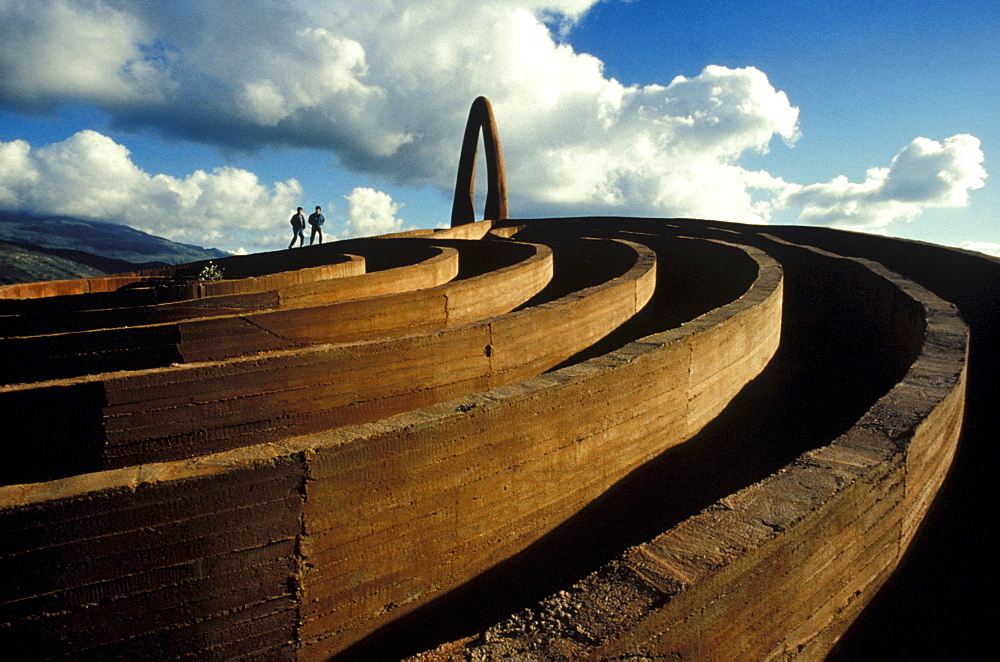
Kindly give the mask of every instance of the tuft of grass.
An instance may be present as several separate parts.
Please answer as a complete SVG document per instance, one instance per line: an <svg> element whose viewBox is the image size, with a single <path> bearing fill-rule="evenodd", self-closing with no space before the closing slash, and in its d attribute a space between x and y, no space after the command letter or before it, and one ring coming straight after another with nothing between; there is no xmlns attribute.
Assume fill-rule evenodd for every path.
<svg viewBox="0 0 1000 662"><path fill-rule="evenodd" d="M199 273L197 278L200 280L204 280L213 281L222 280L224 276L224 272L223 268L211 261L206 265L205 265Z"/></svg>

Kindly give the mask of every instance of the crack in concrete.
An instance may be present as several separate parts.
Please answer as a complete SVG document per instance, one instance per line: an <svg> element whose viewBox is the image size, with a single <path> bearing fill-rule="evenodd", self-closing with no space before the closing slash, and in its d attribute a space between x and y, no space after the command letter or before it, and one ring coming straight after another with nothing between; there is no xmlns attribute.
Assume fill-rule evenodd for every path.
<svg viewBox="0 0 1000 662"><path fill-rule="evenodd" d="M244 316L239 316L238 319L255 329L283 342L293 347L298 347L305 346L305 344L301 342L284 336L255 322Z"/></svg>

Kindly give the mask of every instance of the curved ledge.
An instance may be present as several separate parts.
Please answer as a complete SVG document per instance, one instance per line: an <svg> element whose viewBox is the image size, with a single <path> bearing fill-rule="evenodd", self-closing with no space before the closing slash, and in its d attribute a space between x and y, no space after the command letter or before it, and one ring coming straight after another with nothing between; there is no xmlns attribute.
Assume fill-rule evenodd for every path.
<svg viewBox="0 0 1000 662"><path fill-rule="evenodd" d="M93 469L192 456L331 427L367 421L525 378L551 368L621 324L648 300L655 282L655 260L651 250L631 243L634 265L625 275L553 302L481 321L394 338L263 353L255 356L121 373L110 373L0 388L0 410L12 416L26 407L61 407L63 412L49 438L84 455L79 461ZM541 345L536 340L543 334L552 340ZM551 339L552 328L567 331Z"/></svg>
<svg viewBox="0 0 1000 662"><path fill-rule="evenodd" d="M963 418L968 332L953 306L874 262L843 260L867 268L872 277L851 295L868 299L876 324L906 330L901 353L913 342L915 358L903 378L850 429L827 445L807 452L770 478L737 492L654 539L631 549L576 585L545 600L530 613L517 615L485 632L417 656L421 660L500 658L528 655L549 659L641 657L697 658L706 651L720 658L820 657L828 651L898 563L944 477L957 444ZM912 323L913 309L919 310L921 324ZM761 590L783 599L764 599Z"/></svg>
<svg viewBox="0 0 1000 662"><path fill-rule="evenodd" d="M350 314L351 302L343 303L345 289L354 292L353 283L341 284L343 278L315 281L309 275L302 283L268 291L260 291L256 297L242 294L212 296L196 300L196 304L177 302L157 305L84 312L64 318L65 325L116 324L114 328L99 328L40 335L0 338L0 359L5 365L4 378L7 383L53 380L92 373L145 369L212 358L197 358L199 348L209 342L220 358L308 344L337 341L350 319L331 324L327 316ZM458 251L441 247L434 256L417 264L390 270L399 283L409 283L428 288L447 282L458 274ZM304 296L294 296L306 287L313 298L328 298L338 302L298 307L288 305L289 299L303 304ZM28 318L26 325L37 328L40 320ZM321 327L309 326L308 321L318 319Z"/></svg>
<svg viewBox="0 0 1000 662"><path fill-rule="evenodd" d="M441 249L422 240L379 240L342 242L306 252L310 260L298 260L304 266L297 270L250 277L237 281L202 281L159 283L153 276L141 282L142 287L131 286L117 291L91 295L79 295L5 302L4 310L14 314L0 316L0 336L18 336L152 324L259 310L291 308L402 292L439 285L454 266L448 263L457 257L442 257ZM245 272L265 271L273 254L264 254L258 269L253 269L254 263L245 261L240 268ZM330 251L343 247L358 255L344 255ZM206 288L223 288L231 293L210 293ZM405 257L386 259L393 252ZM325 259L331 263L306 266ZM279 255L286 261L290 259L287 251Z"/></svg>
<svg viewBox="0 0 1000 662"><path fill-rule="evenodd" d="M437 339L496 321L476 311L492 294L472 287L463 294L472 323L409 336L397 363L374 364L366 380L418 395L386 418L377 396L360 414L372 421L285 439L272 425L246 438L273 441L189 459L103 470L104 378L129 377L139 400L152 395L183 423L190 395L164 401L156 376L120 375L61 382L6 398L5 477L38 480L57 463L68 479L0 488L0 629L6 638L33 642L36 656L326 658L395 659L456 639L432 655L459 655L471 646L496 654L623 656L822 657L892 572L891 579L844 638L875 628L859 650L960 651L964 639L989 636L974 599L991 570L988 555L967 551L967 540L982 529L981 505L993 494L985 467L993 466L1000 325L1000 260L934 246L817 228L743 225L685 219L582 218L492 222L322 247L364 256L373 275L417 260L389 243L432 241L451 248L470 237L484 259L462 260L456 285L513 265L489 258L501 237L537 238L554 250L553 282L505 320L514 357L530 364L538 347L566 341L545 324L579 323L566 334L588 336L595 326L626 319L611 332L541 374L537 365L502 385L463 383L454 399L424 406L420 394L429 378L448 381L454 360ZM626 270L628 248L610 238L641 242L655 253L657 287L638 313L604 312L599 290ZM294 385L262 370L261 394L287 412L313 414L305 398L337 377L327 362L312 372L297 364ZM973 332L965 368L966 337L951 308L880 267L789 242L875 259L956 304ZM220 388L219 410L226 415L229 361L188 366ZM765 274L760 250L782 265L783 275L757 298L746 289ZM963 450L928 517L919 524L951 463L957 435L964 426ZM457 369L498 352L470 341ZM192 441L206 450L231 432L222 424ZM623 306L647 290L637 279L614 300ZM267 365L281 352L246 359L248 374ZM230 402L237 425L244 414L239 392ZM519 329L516 316L529 313L539 322ZM555 303L579 306L564 319ZM757 246L743 250L705 238ZM519 618L489 629L511 612Z"/></svg>
<svg viewBox="0 0 1000 662"><path fill-rule="evenodd" d="M45 298L0 302L5 313L0 316L0 337L10 337L147 324L230 313L235 310L257 310L280 307L282 293L316 284L323 290L330 289L330 283L366 273L364 257L354 255L338 255L339 260L327 265L264 277L274 285L279 279L287 284L284 288L268 290L264 286L265 281L251 277L240 281L243 292L205 296L203 281L161 279L144 277L113 291L53 296Z"/></svg>
<svg viewBox="0 0 1000 662"><path fill-rule="evenodd" d="M782 280L780 267L759 250L746 249L758 266L758 275L744 296L679 327L637 340L612 353L526 380L370 423L179 462L147 465L72 477L52 483L0 487L0 522L9 535L0 540L0 577L18 579L5 585L4 615L18 633L40 635L41 653L66 647L96 655L155 654L163 636L195 653L218 645L266 656L291 654L288 641L303 642L297 655L314 659L339 651L399 615L433 599L544 535L633 468L696 431L764 366L777 347L781 320ZM551 316L575 306L581 316L610 308L608 289L628 292L629 308L641 307L652 271L652 256L637 247L641 259L624 277L533 312ZM251 622L259 635L248 650L232 643ZM501 328L532 312L527 309L490 322ZM400 554L396 542L405 536L415 553ZM81 608L99 586L99 604Z"/></svg>
<svg viewBox="0 0 1000 662"><path fill-rule="evenodd" d="M121 295L115 293L123 288L161 279L181 279L170 292L149 292L145 302L163 301L164 294L180 299L186 299L234 293L248 293L280 287L291 282L364 273L364 263L353 263L349 256L335 253L327 247L319 246L296 252L284 251L227 257L211 260L87 279L51 281L0 286L0 311L5 312L12 308L30 310L50 305L44 299L71 297L77 301L58 301L58 309L74 308L92 301L99 306L120 305ZM197 280L198 275L209 263L219 266L229 279L217 281ZM142 301L141 293L130 292L123 304L134 305Z"/></svg>

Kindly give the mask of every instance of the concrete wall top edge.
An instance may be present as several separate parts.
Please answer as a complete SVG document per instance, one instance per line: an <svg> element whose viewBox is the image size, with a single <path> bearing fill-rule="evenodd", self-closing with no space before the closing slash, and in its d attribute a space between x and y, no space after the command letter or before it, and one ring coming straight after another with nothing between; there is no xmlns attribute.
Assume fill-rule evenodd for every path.
<svg viewBox="0 0 1000 662"><path fill-rule="evenodd" d="M609 239L597 238L593 241L608 241L632 249L632 263L624 273L617 277L596 285L577 290L557 299L537 304L536 308L557 308L579 299L585 298L603 290L611 289L629 281L637 281L650 272L655 273L656 263L656 255L654 251L644 244L620 239ZM505 315L494 318L494 321L501 321L510 317L519 315L522 311L514 311Z"/></svg>
<svg viewBox="0 0 1000 662"><path fill-rule="evenodd" d="M431 237L436 238L459 239L471 239L476 240L481 239L487 235L493 226L494 222L490 219L448 228L435 230Z"/></svg>
<svg viewBox="0 0 1000 662"><path fill-rule="evenodd" d="M522 646L541 645L533 650L543 657L555 650L573 650L575 655L598 656L654 650L641 646L619 648L618 643L663 635L654 629L644 630L641 621L661 604L690 591L708 578L722 574L761 547L771 543L871 471L881 471L890 457L904 458L911 435L943 401L964 386L968 347L968 329L953 306L923 287L873 262L815 250L815 253L853 262L894 285L901 296L911 300L925 312L926 329L920 351L902 380L883 396L855 426L826 445L806 452L773 475L724 498L670 530L630 550L570 588L539 603L535 615L496 625L493 638L478 634L417 656L417 660L464 659L480 646L475 655L518 655L529 651ZM551 624L558 622L545 616L551 610L573 614L600 633L599 641L584 644ZM797 497L792 494L807 482L816 489ZM924 373L934 372L933 387L928 387ZM633 595L629 611L619 598ZM531 633L522 638L504 628ZM617 604L623 609L607 611L604 607ZM488 642L499 642L493 649Z"/></svg>
<svg viewBox="0 0 1000 662"><path fill-rule="evenodd" d="M213 366L246 364L253 365L262 360L292 357L303 352L322 352L337 347L374 345L387 342L383 337L346 343L320 343L309 346L263 352L248 356L239 356L211 361L176 362L168 366L90 374L49 379L33 382L0 385L0 393L87 383L102 383L106 381L134 378L184 370L201 369L212 370ZM424 293L447 295L451 290L484 287L492 281L501 282L520 270L529 269L541 264L552 264L552 251L548 246L519 242L495 242L494 250L521 253L523 258L514 264L462 280L454 280L426 289ZM167 330L182 326L191 327L204 323L210 325L213 321L234 315L215 315L185 322L173 322L133 326L119 330L130 335L148 331ZM380 301L390 306L407 292L365 297L350 300L362 307ZM435 247L439 253L430 262L455 259L460 251L449 246ZM56 341L67 335L83 335L116 331L116 329L61 333L34 337ZM416 268L419 264L379 273L390 273ZM491 319L507 319L511 315L524 314L515 312L505 314ZM262 311L260 315L280 315L283 311ZM254 314L238 313L240 319L252 319ZM401 338L429 333L424 331L413 334L404 334ZM483 324L483 321L472 321L465 325ZM362 279L373 274L363 274L353 278ZM561 305L568 303L574 299L568 296ZM638 277L638 271L630 277ZM323 303L312 307L323 307ZM608 288L619 281L613 281Z"/></svg>
<svg viewBox="0 0 1000 662"><path fill-rule="evenodd" d="M273 251L243 256L232 256L171 266L83 279L16 284L0 287L0 299L13 298L25 299L58 296L72 296L83 294L105 292L120 287L127 282L141 282L147 279L182 276L193 277L211 263L240 272L241 279L251 276L276 275L276 271L269 271L266 263L277 258L288 260L288 251ZM330 255L327 250L322 257L324 263L330 265L351 262L350 256L339 254ZM307 261L296 269L317 266L312 259ZM252 265L258 265L255 270Z"/></svg>
<svg viewBox="0 0 1000 662"><path fill-rule="evenodd" d="M552 260L552 251L550 247L540 244L535 244L524 242L494 242L499 246L506 244L513 246L529 247L530 253L515 263L465 279L461 282L471 285L488 279L506 276L529 265ZM461 228L466 226L457 226Z"/></svg>
<svg viewBox="0 0 1000 662"><path fill-rule="evenodd" d="M0 287L0 300L60 297L71 297L112 291L130 283L140 283L147 279L168 278L178 276L190 278L199 273L201 269L211 263L219 265L252 284L256 278L266 288L269 277L280 276L291 272L280 267L268 266L269 261L284 265L293 259L296 263L292 271L306 270L323 265L346 264L359 258L364 261L365 257L363 252L353 258L346 252L371 243L373 238L337 241L296 251L283 250L213 259L161 268L83 279L15 284ZM402 245L433 234L430 230L415 237L407 236L378 238L378 243L385 245L395 241Z"/></svg>
<svg viewBox="0 0 1000 662"><path fill-rule="evenodd" d="M283 458L314 452L318 448L359 443L378 437L438 424L447 420L464 416L472 409L479 407L499 407L509 398L528 397L536 390L565 387L569 381L589 379L601 372L635 360L645 353L668 349L710 329L712 325L689 324L683 327L641 338L608 355L596 357L580 364L504 386L375 421L246 447L191 459L149 464L80 475L48 482L0 486L0 512L46 502L73 499L88 493L134 489L139 483L152 485L200 478L227 472L244 470L251 465L267 465ZM739 300L704 315L717 321L737 315L755 300L772 295L780 285L780 266L762 251L749 247L735 246L746 251L759 266L758 275L747 292ZM651 250L636 244L637 264L629 271L645 272L649 267L645 260L637 259ZM179 366L174 369L185 369L193 366Z"/></svg>
<svg viewBox="0 0 1000 662"><path fill-rule="evenodd" d="M374 277L382 277L388 274L402 280L410 270L427 268L447 262L458 261L458 250L448 247L436 247L437 254L416 264L399 267L382 272L361 273L307 281L289 285L285 284L272 289L255 290L255 294L274 294L280 301L287 302L289 297L294 297L295 291L305 286L313 288L319 286L334 290L340 287L351 287L356 283L362 283ZM238 304L233 307L239 310L222 313L208 307L215 302L224 308L228 299L237 299L247 293L211 295L198 299L197 304L206 306L206 313L199 313L197 309L191 310L190 315L162 322L128 323L127 327L131 330L145 329L154 330L185 324L190 321L206 322L227 317L244 316L251 317L255 314L275 312L270 308L262 310L251 307L243 309ZM66 336L70 334L113 331L124 327L100 327L12 337L33 337L37 338ZM172 301L146 306L132 307L128 310L140 308L155 315L157 312L190 305L188 301ZM300 307L318 307L326 304L311 302ZM287 310L298 306L285 304L280 309ZM363 264L364 258L349 255L356 258ZM120 314L127 315L127 309ZM389 294L377 296L393 296Z"/></svg>

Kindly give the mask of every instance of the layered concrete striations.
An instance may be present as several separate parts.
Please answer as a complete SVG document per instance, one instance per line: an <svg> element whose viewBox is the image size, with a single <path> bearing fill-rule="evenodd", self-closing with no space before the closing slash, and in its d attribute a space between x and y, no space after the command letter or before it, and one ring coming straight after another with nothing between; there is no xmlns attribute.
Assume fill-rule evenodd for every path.
<svg viewBox="0 0 1000 662"><path fill-rule="evenodd" d="M873 333L885 337L891 362L906 373L855 425L828 444L807 452L769 478L739 491L644 544L634 547L581 581L487 631L418 656L422 659L497 659L528 657L543 659L641 657L753 659L802 656L812 659L825 655L900 559L943 478L955 449L962 422L967 331L952 306L922 288L871 263L862 263L765 240L786 266L795 261L810 267L810 276L847 299Z"/></svg>
<svg viewBox="0 0 1000 662"><path fill-rule="evenodd" d="M0 307L7 372L0 399L7 421L5 483L0 489L0 640L37 642L37 656L266 658L299 659L398 657L421 652L425 659L627 657L733 658L825 655L900 562L951 463L965 414L968 334L953 305L875 261L838 255L746 226L678 220L578 219L461 224L455 228L242 258L226 291L210 292L195 279L175 288L171 301L154 301L157 274L146 274L122 289L82 283L23 290ZM322 264L303 264L303 281L287 282L289 256L366 267L366 274L324 273ZM157 363L130 363L129 349L156 345ZM61 305L74 312L72 322L56 321ZM51 359L14 360L39 352ZM58 354L59 338L74 348Z"/></svg>
<svg viewBox="0 0 1000 662"><path fill-rule="evenodd" d="M95 278L6 285L0 288L0 300L17 300L16 304L7 304L18 310L47 307L54 304L57 309L66 310L88 305L94 306L106 301L130 301L132 306L141 301L151 302L178 299L187 299L224 294L254 292L322 278L346 276L364 273L364 263L347 255L333 254L329 248L319 250L304 259L274 253L263 263L255 256L234 256L220 259ZM196 277L210 265L218 266L220 279L208 281ZM73 299L52 301L54 297L65 297ZM7 306L0 306L0 310L7 311Z"/></svg>

